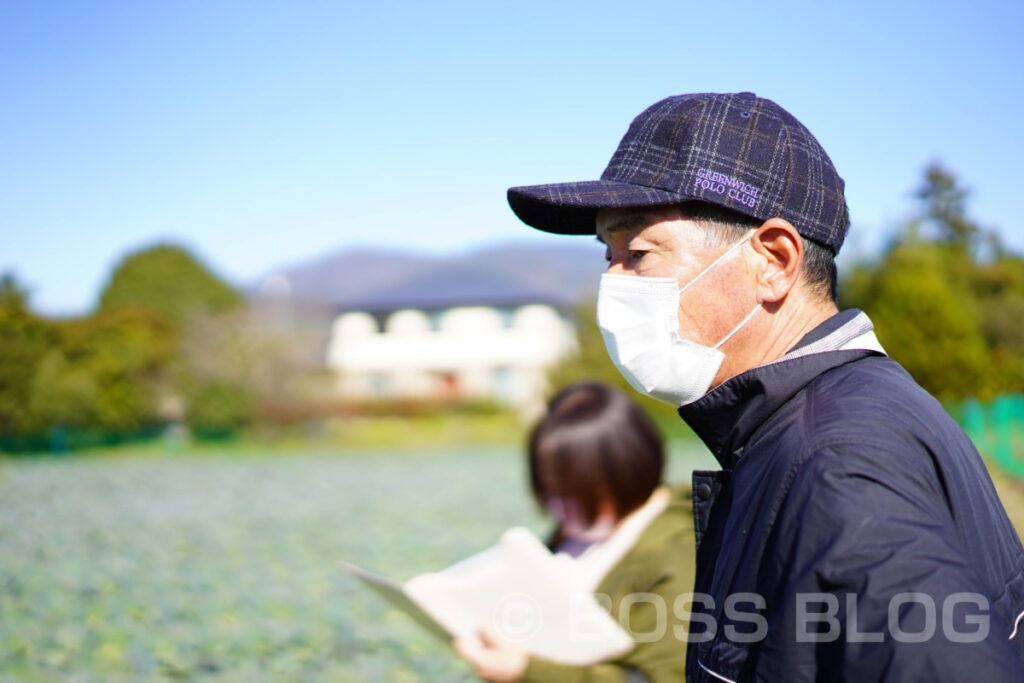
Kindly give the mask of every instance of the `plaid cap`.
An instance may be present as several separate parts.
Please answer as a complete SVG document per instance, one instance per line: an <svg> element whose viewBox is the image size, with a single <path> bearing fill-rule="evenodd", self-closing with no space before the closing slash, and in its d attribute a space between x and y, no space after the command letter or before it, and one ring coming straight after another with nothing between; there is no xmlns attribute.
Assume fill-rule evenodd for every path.
<svg viewBox="0 0 1024 683"><path fill-rule="evenodd" d="M747 92L735 94L698 93L669 97L649 107L634 119L599 181L513 187L508 190L508 202L521 221L540 230L564 234L594 234L596 213L599 208L653 206L700 200L732 209L762 221L778 216L789 221L801 235L838 252L849 224L843 181L821 145L798 120L775 103Z"/></svg>

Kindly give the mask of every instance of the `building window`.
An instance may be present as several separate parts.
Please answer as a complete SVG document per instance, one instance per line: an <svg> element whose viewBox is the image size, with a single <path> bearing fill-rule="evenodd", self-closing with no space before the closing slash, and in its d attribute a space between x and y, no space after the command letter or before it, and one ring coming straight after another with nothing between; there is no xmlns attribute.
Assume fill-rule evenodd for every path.
<svg viewBox="0 0 1024 683"><path fill-rule="evenodd" d="M429 327L431 331L436 332L440 331L445 310L433 310L426 313L429 321Z"/></svg>
<svg viewBox="0 0 1024 683"><path fill-rule="evenodd" d="M515 326L516 310L515 308L507 307L497 309L501 319L502 328L507 329L511 329Z"/></svg>
<svg viewBox="0 0 1024 683"><path fill-rule="evenodd" d="M495 369L494 384L495 397L500 401L506 403L511 402L514 396L514 387L515 375L514 370L510 367L504 366Z"/></svg>
<svg viewBox="0 0 1024 683"><path fill-rule="evenodd" d="M387 398L390 388L390 379L385 373L373 373L370 377L370 385L371 395L376 399L382 399Z"/></svg>
<svg viewBox="0 0 1024 683"><path fill-rule="evenodd" d="M375 312L371 314L374 319L375 327L374 333L380 333L385 331L386 327L385 328L386 319L388 314L384 312Z"/></svg>

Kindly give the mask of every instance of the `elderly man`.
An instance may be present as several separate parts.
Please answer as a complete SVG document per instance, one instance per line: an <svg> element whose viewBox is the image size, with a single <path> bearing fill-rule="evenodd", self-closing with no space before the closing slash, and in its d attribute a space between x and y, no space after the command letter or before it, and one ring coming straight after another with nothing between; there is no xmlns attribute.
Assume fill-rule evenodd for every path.
<svg viewBox="0 0 1024 683"><path fill-rule="evenodd" d="M655 103L634 120L599 181L511 188L508 202L522 221L543 231L594 235L606 245L608 268L599 285L598 321L613 361L636 390L670 403L708 446L724 470L694 473L694 515L697 546L696 594L670 607L692 612L686 675L692 681L803 680L1024 680L1024 551L972 443L932 397L884 352L865 313L837 309L835 257L849 226L843 183L821 145L799 121L772 101L743 93L681 95Z"/></svg>

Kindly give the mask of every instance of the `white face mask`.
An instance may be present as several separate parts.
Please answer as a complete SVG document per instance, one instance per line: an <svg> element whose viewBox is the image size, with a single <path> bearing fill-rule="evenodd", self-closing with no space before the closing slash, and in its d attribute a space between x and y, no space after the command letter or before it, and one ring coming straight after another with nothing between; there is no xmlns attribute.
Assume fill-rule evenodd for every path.
<svg viewBox="0 0 1024 683"><path fill-rule="evenodd" d="M680 289L675 278L629 276L605 274L601 277L597 305L597 318L610 358L632 387L640 392L677 407L695 401L707 393L726 355L717 349L747 323L761 306L756 305L738 325L712 348L678 337L678 312L680 295L748 239L749 234L731 247L684 286Z"/></svg>

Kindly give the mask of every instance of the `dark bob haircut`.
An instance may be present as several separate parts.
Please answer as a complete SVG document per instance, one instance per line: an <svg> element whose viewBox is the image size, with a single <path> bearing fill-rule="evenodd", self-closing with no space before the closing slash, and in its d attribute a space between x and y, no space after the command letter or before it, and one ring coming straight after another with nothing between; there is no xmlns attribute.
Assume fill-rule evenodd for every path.
<svg viewBox="0 0 1024 683"><path fill-rule="evenodd" d="M575 500L589 524L595 522L604 506L611 504L619 520L646 502L661 480L664 458L662 438L649 417L621 391L599 382L589 381L568 386L550 401L547 414L533 429L529 442L529 470L532 492L538 504L544 509L552 497Z"/></svg>

